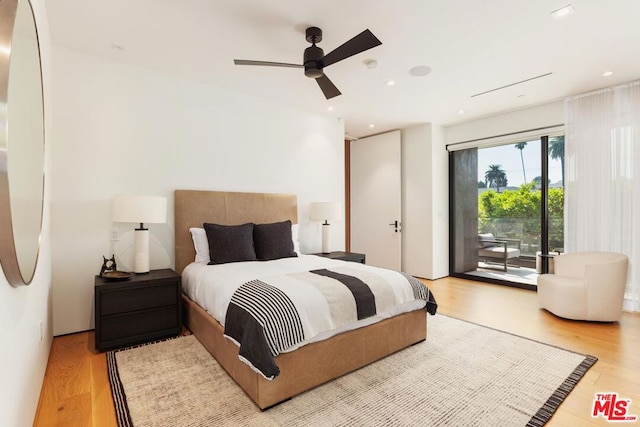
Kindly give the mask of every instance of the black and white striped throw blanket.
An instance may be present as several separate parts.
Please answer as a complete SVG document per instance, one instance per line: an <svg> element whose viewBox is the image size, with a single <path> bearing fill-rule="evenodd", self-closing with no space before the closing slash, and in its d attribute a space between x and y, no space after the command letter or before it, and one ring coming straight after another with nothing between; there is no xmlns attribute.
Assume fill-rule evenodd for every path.
<svg viewBox="0 0 640 427"><path fill-rule="evenodd" d="M426 301L426 310L432 315L436 313L437 304L429 289L421 282L408 274L382 269L366 269L358 265L326 269L326 268L253 280L242 284L233 294L226 312L225 335L240 346L239 355L242 360L267 379L274 379L280 372L273 358L282 352L295 349L305 342L332 331L346 331L351 323L376 316L383 318L414 309L422 305L419 301Z"/></svg>

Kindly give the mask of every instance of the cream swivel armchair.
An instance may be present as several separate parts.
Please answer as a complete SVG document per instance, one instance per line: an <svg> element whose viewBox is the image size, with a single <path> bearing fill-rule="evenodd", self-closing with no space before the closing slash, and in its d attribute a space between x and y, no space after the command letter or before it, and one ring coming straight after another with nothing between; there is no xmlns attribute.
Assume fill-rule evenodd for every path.
<svg viewBox="0 0 640 427"><path fill-rule="evenodd" d="M585 252L561 255L554 258L555 266L555 274L541 274L537 280L538 299L541 307L560 317L577 320L604 321L618 321L621 316L627 277L628 259L624 254L601 252Z"/></svg>

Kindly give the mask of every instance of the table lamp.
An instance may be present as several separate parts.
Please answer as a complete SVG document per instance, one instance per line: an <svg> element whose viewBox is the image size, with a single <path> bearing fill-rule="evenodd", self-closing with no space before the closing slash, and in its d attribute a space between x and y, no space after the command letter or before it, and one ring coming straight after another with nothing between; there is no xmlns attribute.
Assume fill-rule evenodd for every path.
<svg viewBox="0 0 640 427"><path fill-rule="evenodd" d="M315 202L310 204L310 219L318 221L325 221L322 225L322 253L330 253L331 249L330 228L329 220L338 220L342 219L342 215L341 204L338 202Z"/></svg>
<svg viewBox="0 0 640 427"><path fill-rule="evenodd" d="M135 229L134 234L134 272L137 274L147 273L150 271L149 264L149 230L144 227L144 223L166 223L166 217L167 201L165 197L153 196L122 195L116 195L113 200L113 209L112 218L114 222L139 223L140 227Z"/></svg>

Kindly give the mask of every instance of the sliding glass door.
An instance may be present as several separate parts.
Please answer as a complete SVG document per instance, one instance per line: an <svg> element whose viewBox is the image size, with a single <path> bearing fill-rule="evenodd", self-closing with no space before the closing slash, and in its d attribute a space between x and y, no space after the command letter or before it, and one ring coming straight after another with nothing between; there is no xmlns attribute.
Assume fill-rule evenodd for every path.
<svg viewBox="0 0 640 427"><path fill-rule="evenodd" d="M514 284L524 287L533 287L539 273L548 271L553 265L552 257L562 252L563 244L564 217L563 213L564 199L563 182L564 140L563 136L544 137L488 147L477 147L450 152L450 211L451 275L503 283Z"/></svg>

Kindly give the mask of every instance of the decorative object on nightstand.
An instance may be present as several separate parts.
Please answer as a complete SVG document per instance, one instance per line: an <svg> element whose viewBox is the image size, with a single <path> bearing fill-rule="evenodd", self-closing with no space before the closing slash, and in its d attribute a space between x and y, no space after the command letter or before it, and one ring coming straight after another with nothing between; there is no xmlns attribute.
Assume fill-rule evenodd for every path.
<svg viewBox="0 0 640 427"><path fill-rule="evenodd" d="M131 278L131 273L117 270L117 265L115 259L115 255L111 255L113 256L109 259L103 256L103 264L101 268L99 276L107 280L127 280Z"/></svg>
<svg viewBox="0 0 640 427"><path fill-rule="evenodd" d="M353 262L365 264L365 258L366 258L365 254L349 252L339 251L335 251L328 253L317 253L312 255L321 256L327 258Z"/></svg>
<svg viewBox="0 0 640 427"><path fill-rule="evenodd" d="M102 277L105 272L117 271L117 265L115 260L115 256L114 253L110 259L108 259L103 256L103 263L100 272L100 276Z"/></svg>
<svg viewBox="0 0 640 427"><path fill-rule="evenodd" d="M339 202L315 202L310 204L310 219L316 221L325 221L322 225L322 253L327 254L331 252L331 243L330 230L328 220L339 220L343 219L341 205Z"/></svg>
<svg viewBox="0 0 640 427"><path fill-rule="evenodd" d="M129 281L110 281L97 275L94 282L95 302L95 346L98 351L103 351L150 341L179 334L182 330L181 293L181 276L172 269L152 270L146 275L134 275Z"/></svg>
<svg viewBox="0 0 640 427"><path fill-rule="evenodd" d="M116 195L113 200L113 211L112 218L114 222L139 223L140 227L135 229L134 236L135 245L134 268L134 273L147 273L150 271L149 266L149 232L147 228L144 228L144 223L166 223L167 198L155 196L123 195Z"/></svg>

